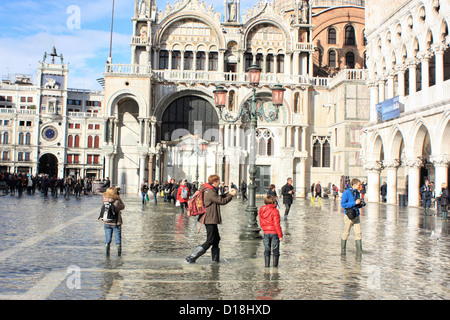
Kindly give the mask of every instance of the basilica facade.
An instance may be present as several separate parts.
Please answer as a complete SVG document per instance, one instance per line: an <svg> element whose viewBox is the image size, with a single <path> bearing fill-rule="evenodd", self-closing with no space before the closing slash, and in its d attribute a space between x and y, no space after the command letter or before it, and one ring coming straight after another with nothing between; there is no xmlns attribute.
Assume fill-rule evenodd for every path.
<svg viewBox="0 0 450 320"><path fill-rule="evenodd" d="M204 182L210 174L217 173L226 184L248 181L248 169L251 132L249 124L242 118L230 123L227 119L238 116L242 109L248 108L252 94L247 69L256 63L262 70L260 84L256 91L258 105L269 112L274 109L270 87L280 83L286 90L277 121L269 122L259 118L256 134L257 193L265 193L271 182L279 188L292 176L298 197L305 196L310 184L320 181L323 187L333 183L338 185L342 175L362 176L359 138L363 125L369 121L369 102L360 50L355 49L357 65L336 67L335 77L314 75L317 42L314 33L314 18L335 5L364 9L363 1L298 1L261 2L241 13L240 0L225 0L223 13L217 12L212 5L198 0L183 0L159 10L153 0L136 0L131 41L131 62L124 64L109 60L106 66L103 124L104 129L102 153L105 158L105 175L126 192L137 193L140 182L145 179L163 181L172 179ZM227 89L227 101L222 113L215 107L214 92L219 85ZM355 29L347 34L361 45L361 34L355 36Z"/></svg>

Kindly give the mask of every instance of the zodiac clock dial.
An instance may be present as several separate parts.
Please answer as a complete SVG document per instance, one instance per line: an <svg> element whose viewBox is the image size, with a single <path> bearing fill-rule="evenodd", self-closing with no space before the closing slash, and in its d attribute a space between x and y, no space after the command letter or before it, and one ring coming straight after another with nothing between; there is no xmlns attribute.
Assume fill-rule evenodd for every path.
<svg viewBox="0 0 450 320"><path fill-rule="evenodd" d="M43 129L42 134L43 138L48 141L54 141L57 137L58 133L56 128L52 126L47 126Z"/></svg>

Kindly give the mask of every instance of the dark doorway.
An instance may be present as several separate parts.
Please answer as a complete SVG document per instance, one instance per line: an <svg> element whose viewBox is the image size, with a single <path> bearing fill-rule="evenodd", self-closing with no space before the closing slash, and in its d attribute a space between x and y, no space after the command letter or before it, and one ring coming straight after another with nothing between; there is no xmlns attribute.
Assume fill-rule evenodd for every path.
<svg viewBox="0 0 450 320"><path fill-rule="evenodd" d="M269 188L271 183L270 178L271 180L271 166L257 166L257 170L255 179L256 189L256 194L266 194Z"/></svg>
<svg viewBox="0 0 450 320"><path fill-rule="evenodd" d="M161 134L161 138L166 141L178 139L178 136L172 136L173 132L178 129L186 129L190 134L194 134L195 129L200 129L195 127L195 122L201 123L202 132L200 133L203 139L211 141L212 135L210 134L206 136L204 135L207 130L215 129L218 133L218 127L219 120L216 112L211 104L206 100L202 98L194 96L186 96L177 99L170 104L164 112L162 119ZM218 136L214 137L215 141L220 141Z"/></svg>
<svg viewBox="0 0 450 320"><path fill-rule="evenodd" d="M40 158L39 163L38 173L41 174L47 174L51 177L57 177L58 171L58 161L56 157L52 154L45 154Z"/></svg>

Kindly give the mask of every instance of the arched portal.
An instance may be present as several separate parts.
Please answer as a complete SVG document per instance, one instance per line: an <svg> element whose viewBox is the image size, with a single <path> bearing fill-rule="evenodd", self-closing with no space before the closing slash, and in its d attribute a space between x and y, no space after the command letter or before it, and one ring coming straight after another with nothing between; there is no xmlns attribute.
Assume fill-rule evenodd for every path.
<svg viewBox="0 0 450 320"><path fill-rule="evenodd" d="M161 139L167 141L172 141L188 134L200 133L203 139L210 141L219 141L219 130L218 125L219 121L218 116L212 105L206 99L196 96L183 96L171 102L164 112L162 117L161 132Z"/></svg>
<svg viewBox="0 0 450 320"><path fill-rule="evenodd" d="M412 146L410 154L411 158L408 170L408 205L412 206L416 206L420 205L421 198L420 193L420 187L424 184L425 178L433 182L435 177L434 170L434 166L430 160L430 156L432 153L430 136L428 130L424 124L418 122L412 141Z"/></svg>
<svg viewBox="0 0 450 320"><path fill-rule="evenodd" d="M41 174L46 174L50 176L51 177L57 177L58 173L58 160L56 156L50 153L49 153L42 155L39 160L39 164L38 173Z"/></svg>
<svg viewBox="0 0 450 320"><path fill-rule="evenodd" d="M118 110L117 117L116 140L116 153L115 160L113 164L113 183L118 185L121 187L126 186L128 190L122 190L128 193L136 191L139 186L139 157L137 147L140 143L141 135L141 127L138 119L139 113L139 106L137 102L130 98L124 98L118 102L117 109Z"/></svg>

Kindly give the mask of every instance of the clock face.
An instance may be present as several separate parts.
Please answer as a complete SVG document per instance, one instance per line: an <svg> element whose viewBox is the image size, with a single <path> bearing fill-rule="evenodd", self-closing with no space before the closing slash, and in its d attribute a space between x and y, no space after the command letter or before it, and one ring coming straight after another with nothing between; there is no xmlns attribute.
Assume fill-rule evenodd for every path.
<svg viewBox="0 0 450 320"><path fill-rule="evenodd" d="M52 126L48 126L43 129L42 134L43 138L48 141L54 141L57 137L57 129L54 127Z"/></svg>

